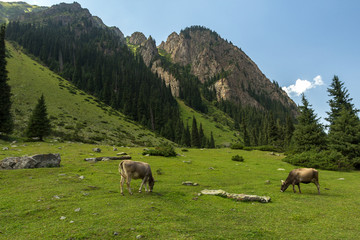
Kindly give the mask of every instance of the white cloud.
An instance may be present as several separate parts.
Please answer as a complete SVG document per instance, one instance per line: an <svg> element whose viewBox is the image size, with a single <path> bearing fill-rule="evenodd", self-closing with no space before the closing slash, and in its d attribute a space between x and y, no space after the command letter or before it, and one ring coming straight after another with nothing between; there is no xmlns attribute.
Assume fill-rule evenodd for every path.
<svg viewBox="0 0 360 240"><path fill-rule="evenodd" d="M319 86L324 85L324 83L321 76L319 75L317 76L312 80L314 80L314 84L315 86Z"/></svg>
<svg viewBox="0 0 360 240"><path fill-rule="evenodd" d="M308 80L297 79L295 83L295 84L285 87L281 88L290 96L294 93L297 96L301 95L303 93L309 89L316 88L314 87L324 85L324 83L321 76L319 75L315 77L312 82Z"/></svg>

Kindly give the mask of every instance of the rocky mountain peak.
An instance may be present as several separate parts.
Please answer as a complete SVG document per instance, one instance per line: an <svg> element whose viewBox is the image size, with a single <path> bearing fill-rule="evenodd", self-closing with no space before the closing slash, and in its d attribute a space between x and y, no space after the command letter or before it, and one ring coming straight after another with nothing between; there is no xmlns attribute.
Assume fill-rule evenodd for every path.
<svg viewBox="0 0 360 240"><path fill-rule="evenodd" d="M224 99L263 109L266 101L260 102L261 96L267 96L269 101L278 101L287 108L296 109L296 104L289 98L285 92L274 84L263 74L255 63L239 48L228 42L219 36L216 32L201 26L194 26L182 30L180 34L174 33L170 34L166 41L159 45L159 48L166 52L170 55L173 62L184 66L191 65L191 73L197 76L202 83L212 79L212 85L216 90L218 100ZM227 74L221 74L222 72Z"/></svg>
<svg viewBox="0 0 360 240"><path fill-rule="evenodd" d="M143 33L139 32L135 32L130 36L129 41L129 43L133 45L139 45L146 41L147 39L145 35Z"/></svg>
<svg viewBox="0 0 360 240"><path fill-rule="evenodd" d="M150 35L149 38L144 41L140 44L139 52L142 56L145 63L149 68L151 63L155 58L157 55L158 57L158 51L155 41Z"/></svg>

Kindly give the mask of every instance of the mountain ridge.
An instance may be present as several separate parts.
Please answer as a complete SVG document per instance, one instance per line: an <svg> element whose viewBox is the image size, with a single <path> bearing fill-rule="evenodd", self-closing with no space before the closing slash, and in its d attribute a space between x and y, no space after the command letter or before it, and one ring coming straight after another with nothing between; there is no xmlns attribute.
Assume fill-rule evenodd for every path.
<svg viewBox="0 0 360 240"><path fill-rule="evenodd" d="M232 120L221 123L246 135L246 127L250 129L254 140L252 144L258 145L257 136L263 131L262 136L266 135L267 120L273 122L270 118L284 122L286 115L290 114L294 117L296 113L296 106L277 84L270 82L253 61L239 48L221 38L217 33L204 27L194 26L169 35L168 40L157 46L154 39L138 32L126 37L103 24L102 20L93 16L78 3L70 4L61 3L41 12L22 15L8 25L9 39L17 42L31 53L78 87L98 97L107 104L120 110L131 118L158 133L178 142L184 137L178 134L185 130L184 120L179 119L179 108L174 97L182 99L185 104L208 118L212 118L208 109L217 109L230 116ZM268 144L266 139L262 144ZM221 118L214 117L217 121ZM175 128L182 126L180 130Z"/></svg>
<svg viewBox="0 0 360 240"><path fill-rule="evenodd" d="M167 55L172 62L185 66L190 65L192 74L198 77L202 84L212 81L212 83L207 87L216 89L216 95L217 101L228 100L245 105L267 110L265 100L261 102L255 98L263 98L266 94L270 100L279 102L285 108L290 109L291 114L295 116L297 112L297 106L293 101L275 82L271 82L261 71L254 61L239 48L228 42L215 32L207 28L198 26L193 26L180 31L179 35L176 31L170 34L165 42L164 41L155 48L154 46L155 42L152 43L153 47L149 47L149 39L137 32L130 37L132 44L139 46L138 50L149 67L163 77L166 83L171 86L172 90L174 96L178 96L179 81L170 73L165 73L158 59L158 55ZM220 75L223 71L227 75L214 80L215 75ZM154 53L157 47L158 54Z"/></svg>

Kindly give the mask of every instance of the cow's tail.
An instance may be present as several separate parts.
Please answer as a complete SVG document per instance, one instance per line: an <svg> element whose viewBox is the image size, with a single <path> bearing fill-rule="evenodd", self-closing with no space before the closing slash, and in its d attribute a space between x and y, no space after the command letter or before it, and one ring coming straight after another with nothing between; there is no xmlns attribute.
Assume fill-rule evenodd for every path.
<svg viewBox="0 0 360 240"><path fill-rule="evenodd" d="M124 174L124 166L123 168L124 161L121 161L119 165L119 169L118 169L121 176L125 178L126 180L126 176Z"/></svg>

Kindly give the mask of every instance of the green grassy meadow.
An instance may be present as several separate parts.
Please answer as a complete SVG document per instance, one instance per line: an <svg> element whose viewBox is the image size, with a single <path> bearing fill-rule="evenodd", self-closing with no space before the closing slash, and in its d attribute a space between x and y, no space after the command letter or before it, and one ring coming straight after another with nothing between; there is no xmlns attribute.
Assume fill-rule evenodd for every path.
<svg viewBox="0 0 360 240"><path fill-rule="evenodd" d="M176 149L180 156L169 158L142 155L143 148L118 147L118 151L114 152L112 146L54 142L30 143L16 143L16 146L1 141L0 146L0 160L9 156L19 156L43 153L60 153L62 160L60 168L9 170L0 171L0 239L136 239L140 234L145 239L355 239L359 237L360 221L360 190L359 172L336 172L319 170L319 179L321 187L321 195L317 195L317 190L314 184L301 184L303 194L293 194L291 187L285 193L280 193L280 180L286 178L289 171L296 167L281 161L283 156L272 155L268 152L233 150L227 148L217 149L190 149L186 152ZM86 162L84 158L98 156L115 156L117 152L125 152L131 155L133 160L144 161L150 164L156 181L153 194L136 192L141 180L133 180L131 184L135 195L129 195L126 189L122 197L119 192L120 176L117 169L120 161ZM231 193L241 193L271 196L271 203L241 202L215 196L197 196L202 189L222 189ZM238 154L244 157L244 162L231 162L231 157ZM197 182L200 186L182 186L183 181ZM91 150L95 147L100 147L103 153L96 153ZM2 147L10 147L5 152ZM270 180L270 184L265 184L266 180ZM182 161L192 161L187 164ZM279 172L278 168L285 168Z"/></svg>

